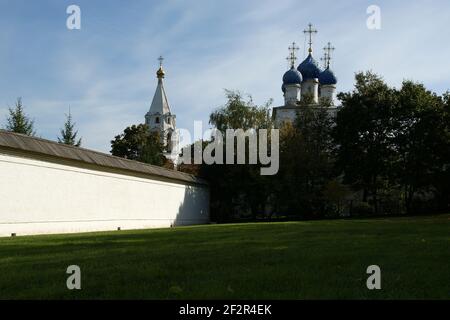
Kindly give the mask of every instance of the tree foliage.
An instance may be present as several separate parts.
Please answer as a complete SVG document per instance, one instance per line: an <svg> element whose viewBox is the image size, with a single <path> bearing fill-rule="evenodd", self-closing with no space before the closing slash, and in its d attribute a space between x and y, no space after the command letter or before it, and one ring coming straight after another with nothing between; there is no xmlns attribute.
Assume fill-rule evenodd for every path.
<svg viewBox="0 0 450 320"><path fill-rule="evenodd" d="M277 215L294 217L313 218L323 217L332 211L327 205L327 195L325 191L328 182L334 177L333 166L334 162L333 153L334 147L331 134L333 126L333 119L326 104L320 104L313 108L305 100L299 107L296 120L293 124L287 122L281 127L280 142L280 170L278 175L272 179L271 184L274 197L274 210Z"/></svg>
<svg viewBox="0 0 450 320"><path fill-rule="evenodd" d="M394 135L392 123L395 100L394 92L380 77L372 72L357 74L354 92L342 93L338 96L342 103L342 107L337 116L337 125L334 135L336 143L339 147L337 162L338 168L345 173L345 182L363 190L364 197L363 201L367 201L369 195L376 199L379 187L383 183L382 178L386 175L393 155L392 142Z"/></svg>
<svg viewBox="0 0 450 320"><path fill-rule="evenodd" d="M133 125L126 128L122 134L116 136L114 140L111 141L111 153L112 155L159 166L163 166L166 162L163 153L163 145L157 132L149 132L148 126L144 124L137 125Z"/></svg>
<svg viewBox="0 0 450 320"><path fill-rule="evenodd" d="M269 195L269 191L268 184L263 182L268 178L260 175L260 165L244 164L243 165L217 164L209 165L203 164L200 169L200 174L207 178L210 182L211 190L211 207L213 215L213 219L220 221L228 221L238 218L250 218L255 219L258 213L263 212ZM270 101L262 106L257 106L249 96L246 100L240 92L226 90L226 96L227 100L226 104L211 114L210 119L210 124L220 131L224 137L223 147L224 149L224 157L226 157L227 144L234 144L234 141L226 141L226 129L241 129L245 131L250 129L254 129L257 135L259 129L265 129L270 130L272 127L272 121L270 111ZM249 159L249 148L248 141L246 141L246 159ZM235 156L234 163L237 163L235 151ZM236 151L236 145L232 148ZM223 205L227 202L227 206Z"/></svg>
<svg viewBox="0 0 450 320"><path fill-rule="evenodd" d="M224 134L226 129L241 129L245 130L252 129L267 129L271 128L272 124L270 113L270 106L273 101L269 101L262 106L257 106L253 101L250 95L246 101L241 93L237 91L225 90L225 92L227 103L222 107L213 112L210 116L210 123Z"/></svg>
<svg viewBox="0 0 450 320"><path fill-rule="evenodd" d="M60 133L61 137L58 137L58 142L62 144L70 145L78 147L82 146L81 145L81 138L77 139L78 132L75 128L75 124L73 121L72 116L70 110L68 115L66 115L66 121L64 124L64 128L60 130Z"/></svg>
<svg viewBox="0 0 450 320"><path fill-rule="evenodd" d="M355 88L353 92L339 94L343 106L338 114L334 137L337 148L337 167L343 174L345 182L351 185L354 189L363 191L363 202L370 203L376 213L384 213L419 212L425 201L434 202L433 196L446 198L443 184L439 183L440 177L446 174L449 163L448 109L446 95L440 97L426 89L423 85L409 81L404 81L400 89L391 88L378 75L369 72L357 74ZM438 208L428 205L424 210L435 210Z"/></svg>
<svg viewBox="0 0 450 320"><path fill-rule="evenodd" d="M24 134L30 136L35 136L34 125L34 121L29 118L25 113L21 98L18 98L15 104L15 108L9 108L9 115L7 121L6 130L17 133Z"/></svg>

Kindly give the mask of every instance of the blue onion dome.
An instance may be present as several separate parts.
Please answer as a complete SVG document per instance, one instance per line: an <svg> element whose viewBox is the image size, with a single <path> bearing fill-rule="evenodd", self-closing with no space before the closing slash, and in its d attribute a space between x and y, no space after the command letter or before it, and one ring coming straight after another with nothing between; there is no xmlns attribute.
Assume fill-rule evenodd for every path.
<svg viewBox="0 0 450 320"><path fill-rule="evenodd" d="M291 69L286 72L283 77L283 85L301 84L303 80L302 74L298 71L296 70L294 66L292 66Z"/></svg>
<svg viewBox="0 0 450 320"><path fill-rule="evenodd" d="M284 84L283 84L281 88L283 93L287 92L286 91L286 88Z"/></svg>
<svg viewBox="0 0 450 320"><path fill-rule="evenodd" d="M321 71L316 60L312 57L311 52L306 59L299 65L297 69L303 76L304 80L319 78Z"/></svg>
<svg viewBox="0 0 450 320"><path fill-rule="evenodd" d="M331 69L328 68L322 72L319 76L319 81L321 85L336 85L337 83L337 79L335 75Z"/></svg>

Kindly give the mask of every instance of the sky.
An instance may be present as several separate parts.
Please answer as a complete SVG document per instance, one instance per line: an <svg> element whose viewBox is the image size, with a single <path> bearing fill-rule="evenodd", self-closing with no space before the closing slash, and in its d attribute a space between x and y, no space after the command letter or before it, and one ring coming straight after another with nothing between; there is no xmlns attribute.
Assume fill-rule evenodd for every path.
<svg viewBox="0 0 450 320"><path fill-rule="evenodd" d="M414 80L425 84L429 89L441 94L450 89L450 27L450 2L446 0L425 1L383 0L376 1L354 0L333 1L273 0L229 0L225 1L197 0L70 0L0 0L0 127L4 128L9 107L13 106L18 97L22 97L26 112L34 121L37 136L55 141L70 109L82 139L84 147L109 153L111 140L127 126L144 122L144 117L150 106L157 83L156 72L159 65L157 58L163 54L166 74L165 85L172 111L176 114L178 127L193 131L195 121L203 121L206 131L210 113L225 104L224 89L237 90L251 95L255 103L262 104L273 98L273 106L282 105L281 79L288 66L286 59L289 45L294 41L299 45L298 64L305 56L307 47L303 31L311 22L319 32L314 39L314 55L318 60L323 54L322 48L330 41L335 48L332 67L338 78L338 91L349 91L353 88L355 72L371 70L381 75L389 85L398 87L404 79ZM81 11L81 30L69 30L65 24L69 15L65 12L69 5L78 5ZM375 30L367 28L367 9L371 4L380 7L381 29Z"/></svg>

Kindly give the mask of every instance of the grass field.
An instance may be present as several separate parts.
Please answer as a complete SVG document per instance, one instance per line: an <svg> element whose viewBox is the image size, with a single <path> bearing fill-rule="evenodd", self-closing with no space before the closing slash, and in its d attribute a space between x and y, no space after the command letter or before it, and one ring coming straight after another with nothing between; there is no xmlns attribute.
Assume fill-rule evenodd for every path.
<svg viewBox="0 0 450 320"><path fill-rule="evenodd" d="M0 299L111 299L351 299L450 299L450 215L429 217L280 223L200 226L161 230L121 231L106 233L8 238L0 238ZM382 291L369 291L366 286L366 268L372 264L380 265L382 274ZM76 264L80 266L82 274L82 291L69 291L66 287L66 267Z"/></svg>

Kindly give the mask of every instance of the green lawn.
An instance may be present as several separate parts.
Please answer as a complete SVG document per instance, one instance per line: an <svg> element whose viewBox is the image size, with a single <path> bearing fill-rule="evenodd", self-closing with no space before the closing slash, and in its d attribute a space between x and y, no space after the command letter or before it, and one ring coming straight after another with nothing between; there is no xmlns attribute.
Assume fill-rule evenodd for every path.
<svg viewBox="0 0 450 320"><path fill-rule="evenodd" d="M160 230L126 231L69 235L5 238L0 238L0 299L51 299L56 298L73 299L113 299L218 299L365 299L369 298L396 299L450 299L450 215L429 217L280 223L200 226ZM82 271L82 291L69 291L66 287L66 267L74 264L80 266ZM369 291L366 287L366 268L373 264L380 265L382 273L382 291Z"/></svg>

